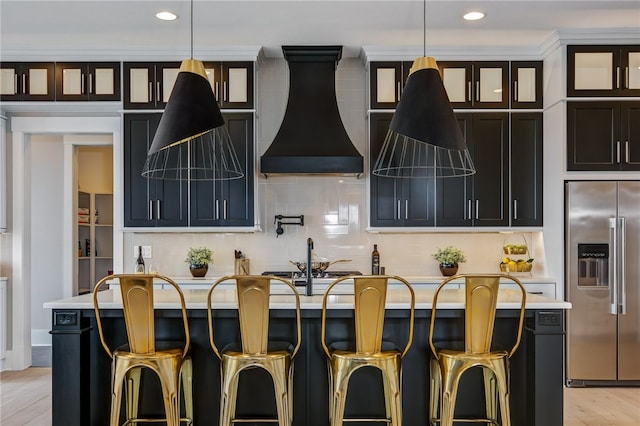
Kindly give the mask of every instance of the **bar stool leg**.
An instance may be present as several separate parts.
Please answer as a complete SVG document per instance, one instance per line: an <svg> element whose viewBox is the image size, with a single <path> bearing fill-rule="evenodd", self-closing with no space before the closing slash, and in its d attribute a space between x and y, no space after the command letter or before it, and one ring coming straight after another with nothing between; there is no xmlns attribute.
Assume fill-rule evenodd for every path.
<svg viewBox="0 0 640 426"><path fill-rule="evenodd" d="M185 413L187 424L193 424L193 397L192 399L193 391L193 383L192 362L191 358L185 358L182 365L180 374L182 387L180 393L183 395L185 407Z"/></svg>
<svg viewBox="0 0 640 426"><path fill-rule="evenodd" d="M502 426L511 426L510 406L509 387L509 373L508 358L492 360L491 363L491 367L495 373L497 385L497 389L500 401L500 408L501 412Z"/></svg>
<svg viewBox="0 0 640 426"><path fill-rule="evenodd" d="M463 371L462 367L463 364L452 360L448 360L451 365L445 367L442 371L442 390L440 410L440 426L453 426L454 415L458 388L460 377Z"/></svg>
<svg viewBox="0 0 640 426"><path fill-rule="evenodd" d="M180 379L174 375L172 363L176 362L172 359L163 359L157 361L157 373L159 377L162 388L165 408L165 414L167 421L167 426L179 426L179 412L178 391Z"/></svg>
<svg viewBox="0 0 640 426"><path fill-rule="evenodd" d="M334 374L333 383L334 388L333 399L333 412L331 422L331 426L342 426L343 424L344 412L348 387L348 383L351 373L351 369L347 370L344 366L345 362L339 359L335 359L333 367L338 374Z"/></svg>
<svg viewBox="0 0 640 426"><path fill-rule="evenodd" d="M385 392L385 406L390 408L388 411L387 418L391 420L391 426L402 426L402 415L401 392L400 383L399 356L398 358L390 359L384 361L381 369L382 373Z"/></svg>
<svg viewBox="0 0 640 426"><path fill-rule="evenodd" d="M112 390L111 405L110 422L110 426L119 426L120 408L121 404L124 373L115 368L112 368L113 373L112 376Z"/></svg>
<svg viewBox="0 0 640 426"><path fill-rule="evenodd" d="M441 395L441 376L439 364L435 358L431 358L429 363L430 375L430 394L429 415L429 419L430 425L434 425L438 417L438 413Z"/></svg>
<svg viewBox="0 0 640 426"><path fill-rule="evenodd" d="M493 425L497 424L497 403L496 384L496 380L495 375L492 370L486 367L482 367L483 377L484 381L485 403L486 417L491 421L486 424Z"/></svg>
<svg viewBox="0 0 640 426"><path fill-rule="evenodd" d="M276 404L278 419L278 426L290 426L289 396L287 390L288 377L285 382L282 379L286 377L285 372L285 367L284 362L274 362L264 366L271 376L273 381L274 389L274 393L276 400Z"/></svg>
<svg viewBox="0 0 640 426"><path fill-rule="evenodd" d="M223 362L222 375L222 385L221 396L222 398L220 410L220 426L230 426L235 418L236 399L239 377L239 371L236 370L235 366L231 366L228 364L234 364L233 361Z"/></svg>
<svg viewBox="0 0 640 426"><path fill-rule="evenodd" d="M137 419L138 415L138 410L139 396L142 367L135 367L128 370L125 375L126 379L125 391L126 393L126 400L127 420L131 421Z"/></svg>

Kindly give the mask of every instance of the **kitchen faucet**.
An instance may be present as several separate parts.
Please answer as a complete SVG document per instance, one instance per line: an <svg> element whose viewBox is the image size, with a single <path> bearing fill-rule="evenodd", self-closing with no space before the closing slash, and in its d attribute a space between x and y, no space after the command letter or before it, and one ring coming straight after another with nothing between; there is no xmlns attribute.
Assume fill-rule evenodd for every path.
<svg viewBox="0 0 640 426"><path fill-rule="evenodd" d="M307 240L307 250L306 273L306 285L305 292L306 296L312 296L312 251L314 247L313 241L310 237Z"/></svg>

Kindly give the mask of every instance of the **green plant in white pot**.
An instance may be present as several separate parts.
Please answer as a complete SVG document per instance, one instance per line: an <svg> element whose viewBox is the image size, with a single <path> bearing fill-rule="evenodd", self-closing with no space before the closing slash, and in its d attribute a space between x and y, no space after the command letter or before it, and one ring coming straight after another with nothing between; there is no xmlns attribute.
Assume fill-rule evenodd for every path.
<svg viewBox="0 0 640 426"><path fill-rule="evenodd" d="M458 269L459 263L463 263L467 260L463 251L452 246L448 246L444 248L438 248L436 252L433 254L433 258L438 261L441 273L445 276L450 276L456 274Z"/></svg>
<svg viewBox="0 0 640 426"><path fill-rule="evenodd" d="M196 248L190 247L186 257L185 262L189 264L190 271L193 277L204 277L208 270L208 266L212 261L213 251L208 248L204 247L200 247Z"/></svg>

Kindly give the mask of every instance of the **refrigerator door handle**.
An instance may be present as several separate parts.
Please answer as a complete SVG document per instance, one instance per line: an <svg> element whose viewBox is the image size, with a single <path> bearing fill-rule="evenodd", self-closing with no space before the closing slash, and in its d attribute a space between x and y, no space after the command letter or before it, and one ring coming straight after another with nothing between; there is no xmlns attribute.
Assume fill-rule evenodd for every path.
<svg viewBox="0 0 640 426"><path fill-rule="evenodd" d="M619 261L620 265L620 271L619 275L620 283L620 314L626 315L626 255L626 222L625 217L619 217L619 221L620 253Z"/></svg>
<svg viewBox="0 0 640 426"><path fill-rule="evenodd" d="M618 262L618 234L617 219L614 217L609 219L610 237L610 247L612 247L612 255L609 260L609 272L610 276L609 283L609 313L616 316L618 312L618 270L617 266Z"/></svg>

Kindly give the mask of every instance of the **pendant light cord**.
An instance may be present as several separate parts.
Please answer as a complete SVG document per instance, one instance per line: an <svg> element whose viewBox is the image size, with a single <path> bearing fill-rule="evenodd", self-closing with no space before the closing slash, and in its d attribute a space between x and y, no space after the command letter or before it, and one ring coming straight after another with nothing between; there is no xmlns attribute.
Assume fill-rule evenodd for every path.
<svg viewBox="0 0 640 426"><path fill-rule="evenodd" d="M427 42L426 27L426 0L423 0L423 57L426 57L426 46Z"/></svg>
<svg viewBox="0 0 640 426"><path fill-rule="evenodd" d="M193 0L191 0L190 5L190 32L190 56L192 60L193 58Z"/></svg>

